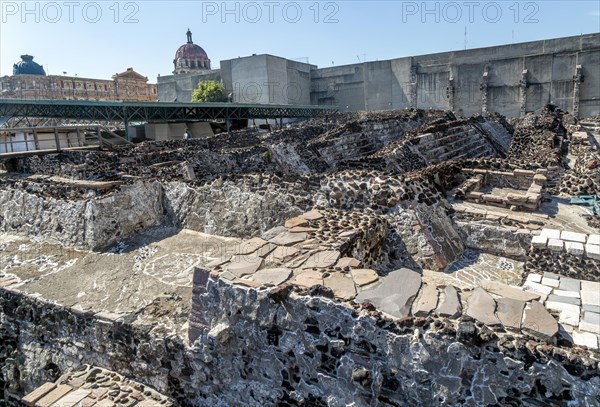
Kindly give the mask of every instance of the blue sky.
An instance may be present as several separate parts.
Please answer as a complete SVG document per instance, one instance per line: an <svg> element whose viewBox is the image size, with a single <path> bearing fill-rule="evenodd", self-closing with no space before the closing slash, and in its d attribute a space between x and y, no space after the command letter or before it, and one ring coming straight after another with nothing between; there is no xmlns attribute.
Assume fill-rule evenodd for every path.
<svg viewBox="0 0 600 407"><path fill-rule="evenodd" d="M30 54L52 74L76 74L81 77L106 78L131 66L155 83L157 75L170 75L173 68L172 62L176 49L186 41L185 33L188 27L192 30L194 42L206 50L214 68L218 68L220 60L265 53L301 60L323 67L461 49L465 48L465 28L467 48L473 48L550 38L600 32L600 1L420 1L283 1L277 0L230 2L214 1L49 1L0 1L0 75L12 75L12 66L24 52Z"/></svg>

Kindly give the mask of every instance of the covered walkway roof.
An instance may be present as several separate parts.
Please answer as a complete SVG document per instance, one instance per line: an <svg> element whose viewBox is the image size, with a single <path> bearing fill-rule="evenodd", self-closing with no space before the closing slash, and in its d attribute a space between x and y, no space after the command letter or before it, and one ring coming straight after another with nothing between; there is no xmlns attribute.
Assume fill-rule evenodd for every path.
<svg viewBox="0 0 600 407"><path fill-rule="evenodd" d="M218 103L186 103L152 102L87 101L53 100L32 100L0 99L0 117L9 118L48 118L109 121L113 122L118 121L126 124L130 122L163 122L244 119L309 118L323 116L336 112L337 108L333 106L291 105Z"/></svg>

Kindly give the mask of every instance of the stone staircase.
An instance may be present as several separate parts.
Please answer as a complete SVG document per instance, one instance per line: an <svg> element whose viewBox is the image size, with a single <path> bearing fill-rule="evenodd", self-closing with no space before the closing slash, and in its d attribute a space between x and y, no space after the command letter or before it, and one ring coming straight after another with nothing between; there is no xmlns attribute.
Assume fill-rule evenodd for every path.
<svg viewBox="0 0 600 407"><path fill-rule="evenodd" d="M490 144L477 130L470 126L458 126L447 130L444 134L434 133L429 133L418 135L413 141L413 150L427 160L428 164L434 164L442 161L494 156L495 152L493 148Z"/></svg>

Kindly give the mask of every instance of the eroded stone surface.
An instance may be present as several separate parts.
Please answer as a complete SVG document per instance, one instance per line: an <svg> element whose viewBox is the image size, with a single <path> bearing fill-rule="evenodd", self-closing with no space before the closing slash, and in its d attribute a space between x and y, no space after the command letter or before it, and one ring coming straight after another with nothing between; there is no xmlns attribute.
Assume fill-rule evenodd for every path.
<svg viewBox="0 0 600 407"><path fill-rule="evenodd" d="M492 297L484 290L480 288L475 288L469 297L465 314L487 325L499 325L502 323L495 314L496 307L496 303Z"/></svg>
<svg viewBox="0 0 600 407"><path fill-rule="evenodd" d="M379 309L391 315L401 318L409 315L412 304L418 292L421 285L421 275L413 270L407 269L400 269L392 272L380 279L381 283L375 288L363 291L356 297L356 302L368 302L373 304Z"/></svg>

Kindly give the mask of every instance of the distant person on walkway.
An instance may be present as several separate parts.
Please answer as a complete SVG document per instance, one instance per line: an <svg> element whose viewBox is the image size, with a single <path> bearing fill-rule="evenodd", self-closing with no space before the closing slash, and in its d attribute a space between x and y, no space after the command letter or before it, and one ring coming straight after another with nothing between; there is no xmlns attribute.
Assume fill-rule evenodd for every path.
<svg viewBox="0 0 600 407"><path fill-rule="evenodd" d="M184 140L187 140L192 139L192 135L187 127L185 130L184 136Z"/></svg>

